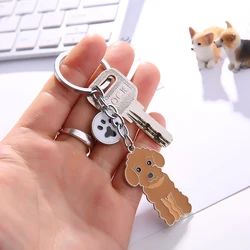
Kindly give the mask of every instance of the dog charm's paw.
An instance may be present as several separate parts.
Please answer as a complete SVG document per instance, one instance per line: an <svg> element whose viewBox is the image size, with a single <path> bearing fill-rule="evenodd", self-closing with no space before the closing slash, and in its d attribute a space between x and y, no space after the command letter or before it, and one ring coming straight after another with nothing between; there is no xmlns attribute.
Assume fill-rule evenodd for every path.
<svg viewBox="0 0 250 250"><path fill-rule="evenodd" d="M105 144L114 144L118 142L121 138L116 128L112 125L111 120L105 113L101 112L94 117L94 118L92 122L92 132L96 140Z"/></svg>
<svg viewBox="0 0 250 250"><path fill-rule="evenodd" d="M191 212L191 205L188 200L188 198L184 195L176 188L174 184L169 178L167 174L163 173L161 168L165 165L165 161L162 155L157 151L144 148L135 148L134 151L128 154L127 157L125 173L125 177L127 181L131 186L135 187L139 185L143 187L143 191L147 197L150 202L154 204L154 208L158 211L160 217L165 220L168 225L172 225L182 217Z"/></svg>

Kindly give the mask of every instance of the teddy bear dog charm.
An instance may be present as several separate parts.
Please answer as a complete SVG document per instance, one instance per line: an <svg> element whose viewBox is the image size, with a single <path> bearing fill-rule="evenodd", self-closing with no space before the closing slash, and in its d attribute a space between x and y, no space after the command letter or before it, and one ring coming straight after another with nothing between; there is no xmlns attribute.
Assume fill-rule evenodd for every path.
<svg viewBox="0 0 250 250"><path fill-rule="evenodd" d="M191 212L191 205L188 200L188 198L184 195L176 188L174 184L169 178L167 174L163 173L161 169L165 165L165 160L161 154L154 150L143 148L135 148L135 150L127 155L126 167L125 172L125 177L127 181L131 186L135 187L139 185L142 186L143 191L147 198L149 202L153 203L154 207L158 212L160 217L165 220L168 225L172 225L182 217Z"/></svg>

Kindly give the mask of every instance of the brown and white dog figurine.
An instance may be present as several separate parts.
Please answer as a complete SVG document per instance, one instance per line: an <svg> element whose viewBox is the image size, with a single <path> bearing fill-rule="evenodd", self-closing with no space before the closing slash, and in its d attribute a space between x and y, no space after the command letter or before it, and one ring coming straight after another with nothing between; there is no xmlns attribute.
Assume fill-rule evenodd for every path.
<svg viewBox="0 0 250 250"><path fill-rule="evenodd" d="M213 26L215 27L212 27L208 28L201 32L197 32L191 27L189 27L189 32L191 37L192 43L192 47L191 49L196 53L196 57L198 62L199 70L201 70L205 68L212 69L218 61L220 59L224 59L225 55L224 51L219 48L217 48L213 41L219 37L223 31L225 29L218 27Z"/></svg>
<svg viewBox="0 0 250 250"><path fill-rule="evenodd" d="M221 34L219 38L216 40L214 42L218 48L223 47L230 62L228 66L229 70L231 70L235 73L239 71L241 67L242 68L249 68L250 66L250 40L245 40L240 38L240 36L228 21L226 21L227 27Z"/></svg>
<svg viewBox="0 0 250 250"><path fill-rule="evenodd" d="M149 201L154 204L154 208L159 212L159 216L166 221L167 225L172 225L181 218L180 217L191 212L191 205L188 200L188 198L184 195L176 188L174 184L169 178L167 174L163 173L161 168L164 166L165 161L162 155L156 151L148 149L142 148L136 148L133 153L128 154L126 164L125 177L127 181L131 186L135 187L139 185L143 187L143 191L146 195Z"/></svg>

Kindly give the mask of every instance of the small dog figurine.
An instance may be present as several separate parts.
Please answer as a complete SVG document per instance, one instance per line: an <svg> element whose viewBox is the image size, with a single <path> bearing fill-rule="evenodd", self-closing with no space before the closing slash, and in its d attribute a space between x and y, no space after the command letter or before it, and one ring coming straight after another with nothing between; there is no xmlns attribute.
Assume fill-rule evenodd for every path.
<svg viewBox="0 0 250 250"><path fill-rule="evenodd" d="M217 46L213 43L214 39L216 39L220 36L224 29L223 29L219 27L212 27L207 29L202 32L196 32L193 28L189 27L189 32L192 40L193 48L190 48L196 53L196 57L198 61L199 70L201 70L205 68L212 69L219 59L224 59L225 56L219 47L218 49Z"/></svg>
<svg viewBox="0 0 250 250"><path fill-rule="evenodd" d="M228 21L226 21L227 27L222 33L218 39L214 41L216 45L218 48L223 47L230 62L228 66L229 70L231 70L235 73L239 71L241 67L242 68L249 68L250 66L250 40L247 40L241 39L239 35Z"/></svg>
<svg viewBox="0 0 250 250"><path fill-rule="evenodd" d="M149 201L154 204L154 208L159 212L159 216L166 221L167 225L172 225L181 218L180 217L191 212L191 205L188 201L188 198L181 193L177 188L175 188L174 184L169 178L167 174L163 173L161 169L164 165L165 161L162 155L156 151L148 149L142 148L135 148L133 153L128 154L126 164L125 177L127 181L131 186L135 187L139 185L143 187L143 191L146 195Z"/></svg>

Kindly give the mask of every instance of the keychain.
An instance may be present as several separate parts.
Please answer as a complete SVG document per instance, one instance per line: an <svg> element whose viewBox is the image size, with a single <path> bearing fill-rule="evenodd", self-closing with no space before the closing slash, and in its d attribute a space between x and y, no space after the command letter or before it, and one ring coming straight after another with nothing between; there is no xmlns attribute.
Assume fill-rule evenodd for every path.
<svg viewBox="0 0 250 250"><path fill-rule="evenodd" d="M96 140L107 145L117 143L122 139L126 147L128 152L125 171L125 178L128 184L134 187L141 186L144 193L149 201L153 204L159 215L168 225L172 225L182 217L191 212L191 206L187 197L178 190L168 176L168 175L162 172L162 168L165 162L164 157L157 151L145 148L136 148L129 134L129 131L124 121L123 117L129 122L133 122L143 131L158 144L164 147L168 146L172 141L172 135L155 120L144 111L144 107L137 101L137 87L118 71L108 67L108 65L103 59L102 64L105 69L91 84L89 88L84 88L76 86L65 79L60 72L60 65L67 53L60 54L55 63L55 74L58 80L66 87L81 94L87 94L88 101L100 111L94 118L92 122L92 133ZM109 87L105 94L103 90ZM112 87L109 86L114 79Z"/></svg>
<svg viewBox="0 0 250 250"><path fill-rule="evenodd" d="M154 208L158 211L159 215L168 225L172 225L182 217L191 212L191 205L189 202L187 197L180 192L169 178L167 174L163 173L161 169L165 163L164 157L157 151L145 148L136 148L133 141L129 135L129 131L122 117L118 112L115 106L108 104L105 100L103 91L97 86L93 88L99 93L98 95L94 94L93 97L98 104L98 106L101 111L102 112L96 115L105 114L110 123L116 128L121 138L123 139L128 152L125 171L125 178L128 184L134 187L140 185L149 202L154 203ZM99 136L94 137L101 142L102 141Z"/></svg>
<svg viewBox="0 0 250 250"><path fill-rule="evenodd" d="M104 93L97 84L92 88L97 92L91 96L97 105L96 106L101 111L94 119L94 120L102 114L107 117L105 120L114 126L123 140L128 151L125 172L125 178L128 184L134 187L140 185L149 202L154 203L154 208L158 211L159 215L168 225L172 225L182 217L190 213L192 209L187 197L180 192L169 178L167 174L163 173L161 169L164 165L165 161L162 155L157 151L145 148L136 148L133 141L129 135L129 131L122 117L115 106L106 102ZM98 137L96 127L92 130L95 137L98 141L103 142L102 136ZM96 81L101 80L97 78Z"/></svg>

